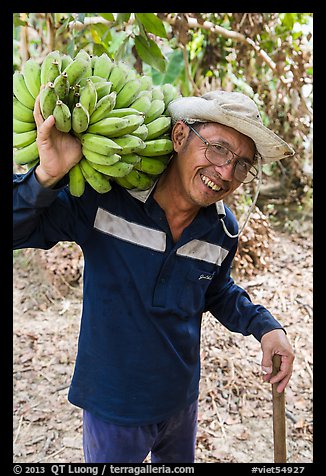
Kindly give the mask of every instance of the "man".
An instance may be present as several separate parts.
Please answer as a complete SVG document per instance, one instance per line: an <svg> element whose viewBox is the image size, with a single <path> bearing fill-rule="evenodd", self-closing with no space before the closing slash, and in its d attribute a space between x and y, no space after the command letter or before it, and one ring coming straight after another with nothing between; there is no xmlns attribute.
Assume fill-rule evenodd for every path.
<svg viewBox="0 0 326 476"><path fill-rule="evenodd" d="M261 155L263 161L278 160L294 152L281 138L263 126L255 103L244 94L216 91L197 98L178 98L168 106L174 123L171 137L174 145L174 155L167 169L152 188L146 191L129 191L114 183L110 192L100 195L88 186L81 198L72 197L67 186L67 172L82 157L81 146L76 138L56 130L53 115L43 121L37 100L34 113L37 126L40 163L25 174L14 176L14 224L15 248L35 247L49 249L61 240L75 241L82 248L85 262L83 308L77 358L68 398L71 403L83 409L83 441L85 462L141 463L150 451L152 463L189 463L194 462L200 368L200 330L202 312L210 311L229 330L247 335L253 334L261 344L264 379L271 383L278 382L278 392L282 392L291 377L294 355L283 326L261 305L253 304L245 291L234 283L229 271L237 248L237 225L235 217L222 201L243 183L256 177ZM271 378L272 358L275 353L281 355L281 367L277 375Z"/></svg>

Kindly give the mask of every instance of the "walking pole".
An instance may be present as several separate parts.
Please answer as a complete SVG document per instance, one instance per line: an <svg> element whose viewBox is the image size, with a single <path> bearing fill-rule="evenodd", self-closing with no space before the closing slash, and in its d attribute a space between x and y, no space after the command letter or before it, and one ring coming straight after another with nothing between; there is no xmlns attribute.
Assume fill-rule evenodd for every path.
<svg viewBox="0 0 326 476"><path fill-rule="evenodd" d="M273 414L273 427L274 449L274 463L286 463L286 430L285 407L285 396L284 389L281 393L277 392L277 387L278 383L274 383L272 386ZM273 357L273 366L272 377L279 371L281 362L281 357L276 354Z"/></svg>

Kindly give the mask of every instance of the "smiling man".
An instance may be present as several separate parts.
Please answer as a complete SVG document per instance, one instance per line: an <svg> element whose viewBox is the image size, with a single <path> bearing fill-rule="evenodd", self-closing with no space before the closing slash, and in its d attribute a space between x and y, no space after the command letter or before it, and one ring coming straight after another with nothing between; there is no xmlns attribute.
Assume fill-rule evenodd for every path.
<svg viewBox="0 0 326 476"><path fill-rule="evenodd" d="M293 154L293 150L280 138L263 125L255 103L244 94L215 91L199 97L177 99L168 105L173 121L172 137L174 152L168 167L151 189L146 191L127 190L112 182L111 192L99 194L88 186L80 199L69 194L67 172L82 156L80 143L75 137L55 130L53 115L43 121L36 99L34 115L37 126L40 163L24 174L14 176L14 248L50 248L61 240L76 241L84 252L84 268L83 308L76 362L68 397L69 401L83 409L83 444L86 463L142 463L150 451L153 463L192 463L195 458L198 396L200 373L200 338L202 314L208 311L230 331L254 336L260 343L262 351L262 368L266 382L278 383L278 391L282 391L288 383L292 372L294 354L283 327L263 305L253 303L245 290L235 284L229 272L237 249L238 226L234 216L222 201L242 184L256 178L262 162L278 160ZM281 356L281 370L271 379L272 358L275 353Z"/></svg>

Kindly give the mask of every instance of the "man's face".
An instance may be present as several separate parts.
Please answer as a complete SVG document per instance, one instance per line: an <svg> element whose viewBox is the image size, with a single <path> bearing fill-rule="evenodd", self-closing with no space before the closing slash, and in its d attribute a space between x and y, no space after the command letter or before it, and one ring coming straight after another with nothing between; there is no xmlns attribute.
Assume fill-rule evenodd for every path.
<svg viewBox="0 0 326 476"><path fill-rule="evenodd" d="M191 132L188 126L180 121L174 127L172 136L175 150L178 155L174 160L178 178L178 189L184 199L188 202L201 207L210 205L224 198L230 194L241 185L241 182L234 177L234 168L235 164L234 160L228 165L217 166L210 163L206 158L205 153L207 146L194 132ZM241 157L253 160L255 149L254 142L248 137L230 127L215 123L205 123L197 130L203 138L211 144L222 143L236 154Z"/></svg>

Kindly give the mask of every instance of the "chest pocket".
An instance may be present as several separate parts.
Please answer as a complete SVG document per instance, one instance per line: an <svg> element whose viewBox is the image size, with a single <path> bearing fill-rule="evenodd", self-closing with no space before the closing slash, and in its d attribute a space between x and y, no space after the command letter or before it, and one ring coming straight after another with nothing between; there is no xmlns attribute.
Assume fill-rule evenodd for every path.
<svg viewBox="0 0 326 476"><path fill-rule="evenodd" d="M186 319L203 311L205 304L205 294L216 272L199 271L198 269L189 271L178 293L178 306L185 313L183 317Z"/></svg>

